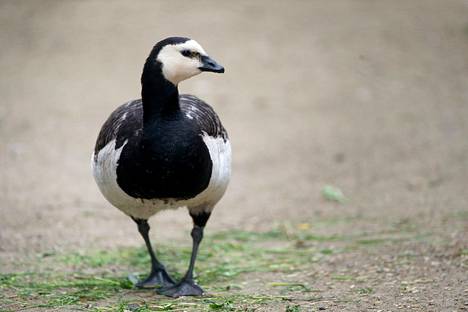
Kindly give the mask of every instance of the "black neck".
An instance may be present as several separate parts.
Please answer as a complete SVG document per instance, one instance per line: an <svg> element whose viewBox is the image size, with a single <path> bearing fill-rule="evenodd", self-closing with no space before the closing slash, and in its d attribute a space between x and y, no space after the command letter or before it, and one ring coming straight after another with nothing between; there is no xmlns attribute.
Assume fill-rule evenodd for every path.
<svg viewBox="0 0 468 312"><path fill-rule="evenodd" d="M173 115L180 110L179 103L179 95L177 86L176 86L169 81L165 79L162 73L161 66L159 62L148 60L144 67L141 80L142 86L143 118L144 126L150 124L159 119Z"/></svg>

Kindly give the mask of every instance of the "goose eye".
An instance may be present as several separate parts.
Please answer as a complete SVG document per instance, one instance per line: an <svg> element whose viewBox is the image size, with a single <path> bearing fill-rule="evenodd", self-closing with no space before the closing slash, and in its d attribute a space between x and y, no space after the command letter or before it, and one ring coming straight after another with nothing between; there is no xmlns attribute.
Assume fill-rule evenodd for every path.
<svg viewBox="0 0 468 312"><path fill-rule="evenodd" d="M200 54L198 52L194 51L186 50L182 50L181 53L183 56L191 58L199 57Z"/></svg>
<svg viewBox="0 0 468 312"><path fill-rule="evenodd" d="M183 50L182 49L181 54L186 57L190 57L192 56L192 52L189 50Z"/></svg>

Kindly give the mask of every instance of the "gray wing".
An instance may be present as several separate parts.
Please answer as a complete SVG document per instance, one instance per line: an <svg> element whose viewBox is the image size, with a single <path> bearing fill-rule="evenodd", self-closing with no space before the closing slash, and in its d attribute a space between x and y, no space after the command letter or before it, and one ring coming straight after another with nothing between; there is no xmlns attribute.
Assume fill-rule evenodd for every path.
<svg viewBox="0 0 468 312"><path fill-rule="evenodd" d="M99 151L103 148L110 142L115 139L116 141L116 149L124 144L125 140L138 137L141 135L143 124L143 111L141 98L126 103L117 108L109 117L103 125L96 141L94 157L96 158Z"/></svg>
<svg viewBox="0 0 468 312"><path fill-rule="evenodd" d="M224 141L228 140L228 135L219 118L213 109L207 103L192 95L184 94L180 96L180 106L182 111L186 117L190 119L195 120L201 131L202 131L213 137L221 137Z"/></svg>

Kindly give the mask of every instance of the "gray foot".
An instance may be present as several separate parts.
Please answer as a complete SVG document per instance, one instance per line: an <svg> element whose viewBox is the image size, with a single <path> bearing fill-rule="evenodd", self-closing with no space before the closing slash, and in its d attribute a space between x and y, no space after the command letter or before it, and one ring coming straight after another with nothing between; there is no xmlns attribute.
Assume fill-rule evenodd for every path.
<svg viewBox="0 0 468 312"><path fill-rule="evenodd" d="M175 285L171 287L164 288L158 289L155 291L159 294L167 296L176 298L182 296L201 296L204 292L202 288L196 284L193 280L182 280L182 281Z"/></svg>
<svg viewBox="0 0 468 312"><path fill-rule="evenodd" d="M138 282L135 286L138 288L153 288L158 287L163 288L167 288L175 285L175 283L172 279L164 269L151 272L151 273L147 278L143 280Z"/></svg>

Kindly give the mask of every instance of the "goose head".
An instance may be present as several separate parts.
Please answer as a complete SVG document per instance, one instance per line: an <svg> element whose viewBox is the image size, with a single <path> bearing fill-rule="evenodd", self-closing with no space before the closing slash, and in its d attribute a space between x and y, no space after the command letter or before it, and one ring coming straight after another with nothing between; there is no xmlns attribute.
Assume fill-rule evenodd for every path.
<svg viewBox="0 0 468 312"><path fill-rule="evenodd" d="M155 65L159 67L164 78L176 86L182 81L204 72L224 73L224 67L219 64L207 54L203 48L199 43L192 39L180 37L169 37L157 43L149 56L145 67L149 65Z"/></svg>

